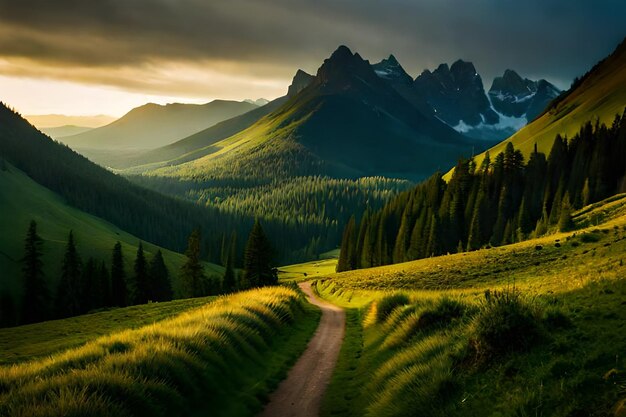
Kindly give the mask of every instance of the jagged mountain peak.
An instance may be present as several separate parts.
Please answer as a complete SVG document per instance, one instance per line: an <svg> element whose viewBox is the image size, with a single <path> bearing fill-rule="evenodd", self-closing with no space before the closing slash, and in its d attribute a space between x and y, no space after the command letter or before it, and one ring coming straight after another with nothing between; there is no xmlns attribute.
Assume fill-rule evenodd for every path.
<svg viewBox="0 0 626 417"><path fill-rule="evenodd" d="M365 60L357 53L353 53L348 47L342 45L332 53L330 57L326 59L317 71L316 82L329 88L336 88L345 89L356 83L370 83L374 86L380 82L369 62Z"/></svg>
<svg viewBox="0 0 626 417"><path fill-rule="evenodd" d="M550 102L560 94L560 90L547 81L543 79L536 81L521 77L517 72L507 69L502 76L495 78L489 91L490 100L495 110L506 116L519 118L523 118L527 121L534 119L537 115L541 113Z"/></svg>
<svg viewBox="0 0 626 417"><path fill-rule="evenodd" d="M395 57L394 55L389 55L389 57L380 61L381 62L371 65L377 75L381 78L388 80L394 83L412 84L413 80L410 75L408 75L404 69Z"/></svg>
<svg viewBox="0 0 626 417"><path fill-rule="evenodd" d="M310 84L315 77L300 69L298 69L292 80L292 82L289 86L287 96L292 97L296 95Z"/></svg>

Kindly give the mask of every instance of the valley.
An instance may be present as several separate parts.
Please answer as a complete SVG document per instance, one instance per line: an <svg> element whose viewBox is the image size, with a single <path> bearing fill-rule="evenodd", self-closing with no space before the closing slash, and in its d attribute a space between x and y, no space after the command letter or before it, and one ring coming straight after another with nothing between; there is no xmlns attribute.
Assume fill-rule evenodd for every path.
<svg viewBox="0 0 626 417"><path fill-rule="evenodd" d="M136 1L75 4L0 1L0 393L0 417L151 417L155 416L282 417L626 417L626 41L622 25L626 7L613 2L565 3L360 2L327 3L245 1L230 3Z"/></svg>

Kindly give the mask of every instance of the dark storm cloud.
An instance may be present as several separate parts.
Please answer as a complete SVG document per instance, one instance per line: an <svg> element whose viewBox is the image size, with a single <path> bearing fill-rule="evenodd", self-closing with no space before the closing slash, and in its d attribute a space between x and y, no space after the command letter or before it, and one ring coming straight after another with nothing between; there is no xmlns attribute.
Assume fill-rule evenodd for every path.
<svg viewBox="0 0 626 417"><path fill-rule="evenodd" d="M338 0L55 0L0 0L0 56L24 58L55 66L108 67L127 67L167 61L222 61L239 64L234 71L254 75L257 67L276 72L275 77L286 77L300 67L313 72L322 60L339 44L347 44L366 58L377 60L393 52L414 77L423 69L460 58L473 61L486 80L512 67L527 76L551 78L563 86L612 50L625 34L626 2L619 0L584 1L580 0L534 0L528 1L494 0L457 1L447 0Z"/></svg>

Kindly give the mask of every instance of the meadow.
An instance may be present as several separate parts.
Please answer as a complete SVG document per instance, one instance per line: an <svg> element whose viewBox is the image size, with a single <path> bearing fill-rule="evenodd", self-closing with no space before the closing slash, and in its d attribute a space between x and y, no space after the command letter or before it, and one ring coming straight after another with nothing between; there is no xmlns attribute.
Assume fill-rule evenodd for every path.
<svg viewBox="0 0 626 417"><path fill-rule="evenodd" d="M77 347L101 336L124 330L132 329L155 323L183 312L206 304L215 297L202 297L155 303L151 303L121 308L116 308L59 320L54 320L22 326L0 329L0 365L7 365L51 355L67 349Z"/></svg>
<svg viewBox="0 0 626 417"><path fill-rule="evenodd" d="M384 267L353 271L316 278L315 288L320 296L348 309L347 334L338 365L322 409L324 416L568 416L623 416L626 411L626 324L626 265L626 220L623 195L573 213L579 231L552 235L512 245L432 258Z"/></svg>
<svg viewBox="0 0 626 417"><path fill-rule="evenodd" d="M56 415L129 416L191 415L208 414L218 416L250 415L259 411L268 394L285 375L290 366L304 349L318 322L319 311L307 305L298 291L285 287L272 287L220 297L199 307L153 324L100 337L80 347L54 354L46 358L0 367L0 416L52 416Z"/></svg>

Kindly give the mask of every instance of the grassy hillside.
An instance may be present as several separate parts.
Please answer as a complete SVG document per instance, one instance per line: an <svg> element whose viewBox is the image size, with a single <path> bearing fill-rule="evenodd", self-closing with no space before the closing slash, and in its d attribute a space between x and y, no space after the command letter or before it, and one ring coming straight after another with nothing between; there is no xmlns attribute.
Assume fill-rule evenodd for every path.
<svg viewBox="0 0 626 417"><path fill-rule="evenodd" d="M245 416L257 413L268 394L285 375L287 370L304 349L319 320L319 311L308 306L297 292L291 289L275 287L251 291L220 298L199 308L166 320L134 330L127 330L98 338L81 347L56 354L50 357L9 367L0 367L0 415L23 416L67 415L114 416L159 416L182 415Z"/></svg>
<svg viewBox="0 0 626 417"><path fill-rule="evenodd" d="M513 245L427 259L384 267L336 274L316 280L317 291L324 297L349 308L347 337L322 415L345 416L473 416L477 415L510 416L538 415L555 416L622 416L626 396L626 360L622 354L626 349L624 301L626 297L626 212L623 195L576 212L577 225L595 224L575 232L554 235Z"/></svg>
<svg viewBox="0 0 626 417"><path fill-rule="evenodd" d="M55 320L16 327L0 329L0 365L7 365L31 360L55 354L62 351L82 345L99 337L124 330L136 328L157 322L210 302L215 297L202 297L158 303L153 303L109 310L60 320Z"/></svg>
<svg viewBox="0 0 626 417"><path fill-rule="evenodd" d="M597 65L566 93L555 101L544 113L505 141L500 143L489 150L492 157L504 151L507 142L512 142L515 148L521 150L527 159L536 143L539 151L548 155L557 134L570 137L574 135L585 122L596 119L610 126L616 114L622 114L626 105L626 39L617 48L611 55ZM484 153L474 157L479 167L484 157ZM445 178L451 177L449 172Z"/></svg>
<svg viewBox="0 0 626 417"><path fill-rule="evenodd" d="M213 126L166 146L133 156L110 161L109 166L120 169L128 169L132 167L128 172L143 172L164 165L179 164L193 160L214 152L213 144L236 134L246 129L263 117L280 107L286 101L288 97L280 97L265 105L243 114L221 122Z"/></svg>
<svg viewBox="0 0 626 417"><path fill-rule="evenodd" d="M23 254L23 243L30 220L35 220L38 224L38 231L44 240L44 270L53 289L57 281L68 233L73 230L81 256L85 259L90 256L109 262L114 244L119 240L122 244L123 252L128 273L132 270L138 244L140 239L101 219L69 206L61 197L35 182L12 165L6 164L5 170L0 170L0 205L2 212L0 220L0 269L3 278L0 282L0 291L7 291L17 297L20 291L21 266L19 261ZM173 280L174 289L178 288L177 275L185 256L162 248L165 260ZM205 264L206 272L212 274L221 274L222 268L211 264ZM144 242L144 248L150 257L159 247Z"/></svg>

